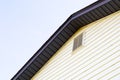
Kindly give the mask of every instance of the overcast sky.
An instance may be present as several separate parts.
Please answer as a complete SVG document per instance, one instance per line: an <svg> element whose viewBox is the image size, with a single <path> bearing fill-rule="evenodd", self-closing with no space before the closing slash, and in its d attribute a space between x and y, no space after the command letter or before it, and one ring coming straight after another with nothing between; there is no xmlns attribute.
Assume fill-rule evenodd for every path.
<svg viewBox="0 0 120 80"><path fill-rule="evenodd" d="M30 58L44 43L62 24L71 14L83 8L96 1L98 0L0 0L0 64L1 62L0 69L0 80L10 80L17 72Z"/></svg>

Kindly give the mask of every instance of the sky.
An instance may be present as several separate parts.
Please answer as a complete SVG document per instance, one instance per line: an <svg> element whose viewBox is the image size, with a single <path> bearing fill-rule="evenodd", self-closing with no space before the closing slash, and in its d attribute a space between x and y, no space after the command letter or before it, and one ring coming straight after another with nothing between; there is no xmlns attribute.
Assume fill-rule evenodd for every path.
<svg viewBox="0 0 120 80"><path fill-rule="evenodd" d="M1 62L0 69L0 80L10 80L18 71L32 56L48 39L65 21L70 15L79 10L98 0L0 0L0 64Z"/></svg>

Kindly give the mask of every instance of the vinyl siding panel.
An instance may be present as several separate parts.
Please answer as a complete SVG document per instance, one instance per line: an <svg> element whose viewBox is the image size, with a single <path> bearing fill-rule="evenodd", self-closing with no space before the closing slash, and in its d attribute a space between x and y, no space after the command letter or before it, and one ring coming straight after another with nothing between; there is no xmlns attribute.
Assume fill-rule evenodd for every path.
<svg viewBox="0 0 120 80"><path fill-rule="evenodd" d="M80 29L65 43L63 47L59 49L55 55L44 65L42 69L38 71L38 73L31 79L34 80L120 80L120 11L118 11L108 16L94 22L90 24L85 26L81 29ZM84 33L83 40L83 46L81 46L77 49L75 51L71 51L73 50L73 46L74 38L81 34L82 33Z"/></svg>

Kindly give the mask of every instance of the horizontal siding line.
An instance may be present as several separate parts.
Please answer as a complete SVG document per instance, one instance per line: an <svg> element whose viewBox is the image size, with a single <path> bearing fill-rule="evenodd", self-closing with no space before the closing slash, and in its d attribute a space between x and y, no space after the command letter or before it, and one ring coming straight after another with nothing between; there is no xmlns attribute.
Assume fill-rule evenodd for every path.
<svg viewBox="0 0 120 80"><path fill-rule="evenodd" d="M88 28L88 29L85 30L88 32L87 35L90 35L91 36L91 34L96 33L98 31L98 32L101 32L102 30L107 29L110 27L115 25L118 25L118 24L120 21L117 21L118 19L120 19L119 17L118 19L114 19L114 21L113 22L110 21L106 23L106 22L105 23L99 23L95 25L92 25L92 27L94 27L94 29L91 29L91 27ZM102 27L102 26L106 26L107 25L108 27ZM115 23L114 21L116 21ZM108 24L109 22L110 24ZM114 22L114 24L113 23ZM110 22L111 22L111 23Z"/></svg>
<svg viewBox="0 0 120 80"><path fill-rule="evenodd" d="M106 74L97 80L102 80L100 79L104 80L101 78L103 78L116 70L118 70L119 69L120 71L120 66L119 66L110 72ZM116 63L120 63L120 61L118 62Z"/></svg>
<svg viewBox="0 0 120 80"><path fill-rule="evenodd" d="M120 71L119 73L114 75L107 80L114 80L112 79L119 75L120 77Z"/></svg>
<svg viewBox="0 0 120 80"><path fill-rule="evenodd" d="M115 29L115 28L119 29L118 26L120 26L120 25L116 24L117 25L113 24L115 25L111 24L105 27L101 27L100 31L99 29L93 30L91 32L87 30L86 31L87 33L85 34L89 36L87 37L91 36L90 37L95 33L97 34L98 33L102 33L100 32L104 33L101 31L106 31L110 29L111 28ZM97 25L96 27L98 27ZM119 21L119 23L120 23L120 22ZM112 27L109 27L110 26Z"/></svg>
<svg viewBox="0 0 120 80"><path fill-rule="evenodd" d="M118 28L118 26L120 26L120 25L118 25L120 23L120 21L115 22L116 24L114 24L112 23L106 26L106 27L102 27L102 26L105 26L105 25L102 24L99 24L102 25L100 29L95 29L96 30L88 31L88 30L86 30L87 33L85 34L89 36L92 36L94 33L101 33L101 31L103 31L104 30L107 31L108 29L113 28L114 29L114 26L115 28ZM96 28L99 27L99 25L96 26ZM118 23L118 24L117 23ZM111 26L111 27L110 27ZM110 28L109 28L110 27Z"/></svg>
<svg viewBox="0 0 120 80"><path fill-rule="evenodd" d="M81 73L82 75L84 73L85 75L78 79L86 78L84 77L86 77L90 74L102 67L106 65L106 64L110 64L109 63L117 58L120 60L120 55L114 58L108 62L105 63L97 68L93 71L90 72L86 74L84 72L85 72L91 69L93 67L97 65L95 65L93 66L86 70L86 71L82 72ZM103 71L112 66L116 64L117 63L119 63L117 62L113 64L112 64L105 69ZM74 77L75 78L79 75L80 75L79 78L81 76L80 73L79 74ZM120 61L118 62L120 63Z"/></svg>
<svg viewBox="0 0 120 80"><path fill-rule="evenodd" d="M117 28L120 27L120 25L119 26L118 25L113 25L113 26L111 24L112 28L110 27L110 28L103 28L101 30L93 31L93 33L89 34L89 31L85 31L88 38L91 38L91 37L98 37L98 35L105 33L105 32L111 32L109 30L113 30L112 32L114 32L114 29L116 31L118 29L120 30L120 28ZM106 26L106 27L109 27L109 26ZM114 26L116 26L114 27ZM120 22L119 22L120 23ZM116 29L116 30L115 29ZM102 32L102 33L101 33Z"/></svg>
<svg viewBox="0 0 120 80"><path fill-rule="evenodd" d="M102 33L100 32L104 33L101 31L105 31L104 32L109 30L111 28L116 29L114 28L118 28L119 25L120 27L120 25L117 24L115 25L116 24L112 25L114 24L107 25L105 28L104 25L100 24L102 25L100 29L92 30L91 32L86 29L86 30L83 31L87 33L85 34L89 36L87 37L91 37L94 33L98 34L96 33ZM95 26L98 27L100 26ZM120 23L120 22L119 21L119 23ZM102 26L103 26L103 27L102 28ZM109 27L110 26L112 27ZM96 36L97 36L97 35L96 34Z"/></svg>
<svg viewBox="0 0 120 80"><path fill-rule="evenodd" d="M102 31L103 34L104 32L112 29L117 29L115 28L119 29L118 26L118 24L114 25L110 24L111 27L112 25L113 27L108 28L109 26L103 27L101 27L100 31L99 29L95 30L92 30L92 32L90 32L86 30L86 35L89 37L93 37L93 33L94 34L96 37L98 33L99 35ZM115 25L117 27L114 27ZM96 27L98 27L97 25ZM119 21L119 23L120 23L120 22ZM96 34L96 35L95 35L95 34Z"/></svg>
<svg viewBox="0 0 120 80"><path fill-rule="evenodd" d="M114 72L115 76L117 73L114 72L114 71L116 71L117 69L120 69L120 66L119 65L120 65L120 61L117 62L113 64L110 66L102 71L101 71L101 74L97 74L97 75L100 75L101 77L99 78L97 80L108 80L108 79L102 79L103 77L106 77L107 75L112 74ZM96 80L96 78L93 77L98 77L95 75L89 78L86 78L87 76L85 78L80 78L80 80ZM103 75L103 73L104 73L104 76L101 76L101 74ZM109 72L105 70L109 70ZM104 71L106 71L106 73L104 73ZM111 76L109 76L109 79ZM93 74L91 73L91 74ZM111 68L111 69L110 69ZM103 73L102 72L103 72Z"/></svg>
<svg viewBox="0 0 120 80"><path fill-rule="evenodd" d="M95 42L93 43L93 41L97 41L100 40L100 41L109 39L109 36L115 36L116 34L119 34L120 35L120 29L118 29L115 32L112 32L113 29L112 29L111 30L109 29L109 31L108 32L105 32L103 34L100 34L97 36L94 37L93 35L92 37L89 38L86 36L86 40L87 40L86 45L88 45L88 44L92 43L93 45ZM103 35L103 34L105 34Z"/></svg>
<svg viewBox="0 0 120 80"><path fill-rule="evenodd" d="M103 74L102 72L106 72L104 71L108 70L108 69L111 71L113 69L109 69L109 68L113 67L114 65L118 65L117 66L120 65L120 55L119 55L113 59L109 62L106 64L104 64L107 68L106 68L101 71L96 73L96 74L89 78L90 79L91 79L98 75ZM117 59L118 59L118 62L113 63L115 64L110 64L111 61L112 63L112 60L116 61L114 60ZM109 66L106 65L109 64ZM88 73L87 75L89 75ZM85 75L84 77L86 77ZM103 68L103 65L102 66ZM101 66L100 67L101 69ZM99 68L98 67L98 69L99 69ZM94 72L94 71L93 70L93 72ZM107 71L107 73L108 73L108 72ZM109 71L109 73L110 73L110 72ZM82 76L82 78L83 78L83 77ZM93 78L93 80L94 80L94 79ZM119 66L119 67L120 67L120 66Z"/></svg>

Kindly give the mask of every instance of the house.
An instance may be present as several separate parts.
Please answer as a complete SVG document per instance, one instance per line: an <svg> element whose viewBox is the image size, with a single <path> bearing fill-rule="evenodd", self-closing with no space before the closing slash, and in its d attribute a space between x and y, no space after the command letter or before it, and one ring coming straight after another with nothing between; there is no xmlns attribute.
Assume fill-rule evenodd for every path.
<svg viewBox="0 0 120 80"><path fill-rule="evenodd" d="M120 0L100 0L79 11L71 15L59 28L49 39L30 59L17 73L12 79L13 80L120 80Z"/></svg>

